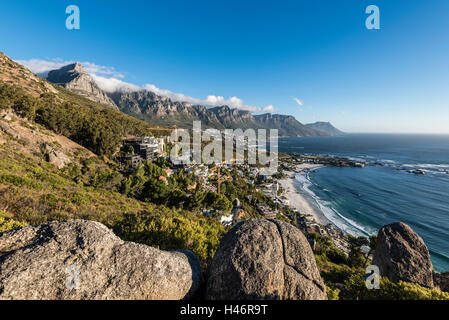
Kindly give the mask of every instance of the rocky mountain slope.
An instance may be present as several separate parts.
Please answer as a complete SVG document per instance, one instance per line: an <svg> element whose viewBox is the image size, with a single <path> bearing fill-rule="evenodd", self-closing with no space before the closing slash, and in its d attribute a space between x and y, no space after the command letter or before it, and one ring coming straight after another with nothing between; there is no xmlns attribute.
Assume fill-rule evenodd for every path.
<svg viewBox="0 0 449 320"><path fill-rule="evenodd" d="M67 89L72 91L101 104L106 105L118 110L118 109L114 102L107 96L103 90L102 91L80 63L75 63L63 67L57 70L50 71L47 76L47 80L51 82L62 86Z"/></svg>
<svg viewBox="0 0 449 320"><path fill-rule="evenodd" d="M64 136L55 133L38 124L31 122L24 118L18 117L15 113L10 110L0 110L0 149L7 146L20 153L36 160L44 160L52 164L60 170L70 164L80 165L80 158L90 158L95 157L95 154Z"/></svg>
<svg viewBox="0 0 449 320"><path fill-rule="evenodd" d="M0 52L0 81L8 85L19 85L22 90L34 97L38 97L43 94L52 93L54 94L58 92L52 85L45 81L41 78L37 76L26 68L18 64L13 61L7 56L4 53Z"/></svg>
<svg viewBox="0 0 449 320"><path fill-rule="evenodd" d="M330 135L341 135L345 133L341 131L336 128L329 122L317 122L304 125L310 128L324 132Z"/></svg>
<svg viewBox="0 0 449 320"><path fill-rule="evenodd" d="M292 116L275 114L254 115L248 111L232 109L227 106L222 106L211 108L201 105L191 105L190 103L173 101L167 97L160 96L148 90L132 91L120 91L107 93L100 89L93 79L78 62L47 73L47 80L101 104L110 106L127 114L147 121L154 124L165 126L176 126L182 128L191 128L193 120L200 120L204 128L231 129L241 128L246 129L278 129L279 136L297 137L308 136L325 136L330 134L326 132L303 125Z"/></svg>
<svg viewBox="0 0 449 320"><path fill-rule="evenodd" d="M152 92L143 90L134 92L116 92L109 95L119 108L123 112L160 125L171 126L176 126L184 128L192 128L192 120L198 120L202 122L202 126L223 129L227 128L232 129L240 128L245 129L251 128L256 129L262 128L267 129L278 129L279 136L324 136L329 135L324 132L304 126L292 116L273 114L254 115L248 111L233 109L227 106L222 106L211 108L200 105L194 105L184 102L176 102L166 97L159 96Z"/></svg>
<svg viewBox="0 0 449 320"><path fill-rule="evenodd" d="M122 112L153 123L166 126L175 126L185 128L191 127L194 120L201 120L204 127L214 127L222 130L223 127L217 117L204 106L194 106L185 102L172 102L169 98L157 95L153 92L141 90L143 91L125 92L115 92L109 94L112 99Z"/></svg>
<svg viewBox="0 0 449 320"><path fill-rule="evenodd" d="M152 125L147 122L139 120L107 105L101 104L85 96L51 83L37 76L5 55L0 52L0 111L12 112L29 122L41 125L46 129L71 140L83 146L98 155L113 156L118 150L121 144L122 138L132 135L168 135L170 130ZM76 65L69 69L71 76L77 78L78 71L83 71ZM66 81L70 78L66 73ZM56 80L56 76L51 76Z"/></svg>

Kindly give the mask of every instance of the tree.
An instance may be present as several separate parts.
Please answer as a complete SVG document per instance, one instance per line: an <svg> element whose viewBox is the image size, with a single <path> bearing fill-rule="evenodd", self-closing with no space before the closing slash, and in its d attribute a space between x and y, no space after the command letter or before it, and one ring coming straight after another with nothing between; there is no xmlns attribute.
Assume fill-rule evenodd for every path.
<svg viewBox="0 0 449 320"><path fill-rule="evenodd" d="M349 253L349 262L350 266L355 267L363 267L366 261L365 257L363 254L361 247L369 245L369 240L365 237L362 236L356 237L349 235L350 252Z"/></svg>
<svg viewBox="0 0 449 320"><path fill-rule="evenodd" d="M202 205L206 195L199 189L201 188L196 188L189 198L189 209L193 210L196 209L200 208Z"/></svg>
<svg viewBox="0 0 449 320"><path fill-rule="evenodd" d="M221 194L217 195L212 205L213 208L217 210L220 210L226 212L230 211L232 208L232 204L227 197Z"/></svg>

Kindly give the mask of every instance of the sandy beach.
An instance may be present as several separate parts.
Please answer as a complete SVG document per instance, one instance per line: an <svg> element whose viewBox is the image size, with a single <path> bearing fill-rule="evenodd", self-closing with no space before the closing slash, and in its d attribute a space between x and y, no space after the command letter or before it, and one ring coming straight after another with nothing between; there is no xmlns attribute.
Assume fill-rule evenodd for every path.
<svg viewBox="0 0 449 320"><path fill-rule="evenodd" d="M308 215L310 220L313 220L318 223L324 225L326 225L331 222L323 215L323 213L316 209L314 207L303 195L296 190L294 183L295 179L290 178L297 173L290 171L283 171L289 176L285 179L279 180L279 182L283 189L285 190L283 194L287 199L290 207L296 210L305 215ZM323 167L322 165L310 164L303 164L297 167L297 172L308 170L312 170L318 168Z"/></svg>

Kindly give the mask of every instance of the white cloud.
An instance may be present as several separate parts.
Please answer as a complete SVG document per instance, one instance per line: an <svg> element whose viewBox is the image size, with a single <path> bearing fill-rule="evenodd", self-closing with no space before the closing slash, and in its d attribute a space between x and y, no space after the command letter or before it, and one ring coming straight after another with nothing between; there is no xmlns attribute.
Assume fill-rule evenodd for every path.
<svg viewBox="0 0 449 320"><path fill-rule="evenodd" d="M118 91L125 92L130 92L142 90L142 88L136 85L131 84L115 78L108 78L96 75L97 74L91 74L91 75L93 79L101 89L107 92L114 92Z"/></svg>
<svg viewBox="0 0 449 320"><path fill-rule="evenodd" d="M88 73L98 75L109 76L114 78L118 78L120 79L125 77L124 73L117 72L114 67L97 65L97 64L89 62L81 62L81 63L85 68Z"/></svg>
<svg viewBox="0 0 449 320"><path fill-rule="evenodd" d="M230 107L257 113L262 112L274 112L275 108L271 105L264 108L257 107L244 104L243 100L235 96L225 99L223 96L209 95L204 99L200 99L192 97L179 93L175 93L169 90L161 89L152 84L147 84L143 86L143 90L144 89L169 98L174 101L183 102L187 102L193 105L197 104L200 105L205 105L213 107L226 105Z"/></svg>
<svg viewBox="0 0 449 320"><path fill-rule="evenodd" d="M297 98L295 96L293 99L299 106L303 106L303 102Z"/></svg>
<svg viewBox="0 0 449 320"><path fill-rule="evenodd" d="M263 108L244 104L243 100L235 96L225 99L223 96L209 95L204 99L195 98L179 93L175 93L169 90L159 88L152 84L146 84L142 87L120 80L126 75L116 71L114 67L104 66L98 65L92 62L80 62L98 85L102 89L107 92L122 91L133 91L146 90L151 91L158 95L165 96L174 101L185 102L192 104L206 105L212 107L226 105L232 108L236 108L256 113L265 112L275 112L277 109L270 105ZM46 77L49 71L54 70L75 62L76 61L64 61L58 58L49 60L32 59L28 60L18 60L16 61L42 77Z"/></svg>

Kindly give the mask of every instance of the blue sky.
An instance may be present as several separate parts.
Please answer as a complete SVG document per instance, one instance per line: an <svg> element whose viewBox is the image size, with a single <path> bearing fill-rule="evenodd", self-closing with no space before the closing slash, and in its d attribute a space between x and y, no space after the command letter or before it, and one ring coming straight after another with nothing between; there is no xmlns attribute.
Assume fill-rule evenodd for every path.
<svg viewBox="0 0 449 320"><path fill-rule="evenodd" d="M104 78L114 78L140 86L148 85L161 93L185 95L193 101L213 100L231 102L240 107L257 111L276 109L277 113L293 115L303 123L319 120L330 121L343 130L350 132L398 132L449 133L449 0L370 1L356 0L326 1L322 0L310 1L198 1L194 0L176 1L79 1L0 1L0 49L15 60L53 63L75 61L89 63L91 71ZM365 25L365 8L372 3L380 8L381 30L366 30ZM66 6L76 4L81 12L81 30L66 30ZM304 105L298 105L294 98L299 99Z"/></svg>

